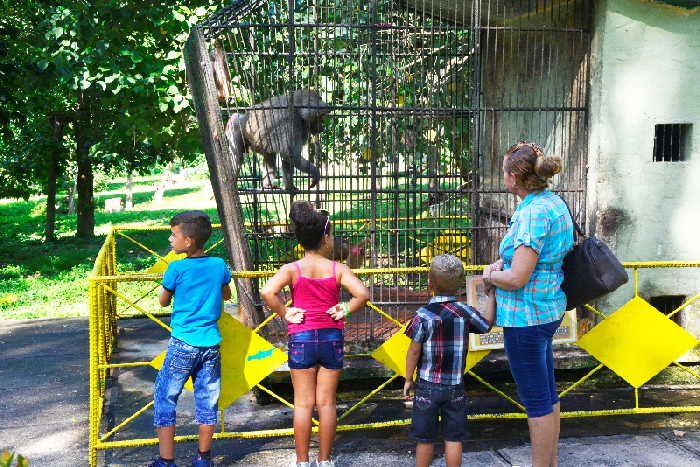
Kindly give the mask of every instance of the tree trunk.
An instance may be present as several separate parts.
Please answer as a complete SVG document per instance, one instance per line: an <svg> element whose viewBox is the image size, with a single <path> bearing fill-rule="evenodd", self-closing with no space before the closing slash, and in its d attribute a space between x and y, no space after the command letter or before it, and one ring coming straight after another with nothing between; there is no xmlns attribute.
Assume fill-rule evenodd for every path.
<svg viewBox="0 0 700 467"><path fill-rule="evenodd" d="M55 241L55 223L56 201L57 180L58 164L58 154L56 154L57 149L54 149L50 156L47 178L47 188L46 192L47 196L45 232L45 239L47 242L51 242Z"/></svg>
<svg viewBox="0 0 700 467"><path fill-rule="evenodd" d="M77 188L77 178L73 178L69 191L68 198L68 215L75 215L76 210L75 195Z"/></svg>
<svg viewBox="0 0 700 467"><path fill-rule="evenodd" d="M45 241L55 241L55 224L58 165L62 150L63 120L55 115L49 116L49 121L53 131L53 144L50 156L47 178L47 203L46 214L45 237Z"/></svg>
<svg viewBox="0 0 700 467"><path fill-rule="evenodd" d="M126 192L126 197L125 210L128 211L133 209L133 174L130 172L127 177Z"/></svg>
<svg viewBox="0 0 700 467"><path fill-rule="evenodd" d="M164 193L167 187L172 181L172 175L173 165L170 161L164 169L161 177L154 193L153 202L156 203L160 203L163 201Z"/></svg>
<svg viewBox="0 0 700 467"><path fill-rule="evenodd" d="M75 124L76 156L77 160L77 231L76 233L78 237L89 238L94 236L94 227L95 223L94 214L93 183L93 177L92 162L89 155L90 144L87 139L86 131L88 128L89 121L87 108L84 94L80 92L78 98L79 104L78 117Z"/></svg>
<svg viewBox="0 0 700 467"><path fill-rule="evenodd" d="M192 93L203 142L203 146L211 176L211 184L216 198L218 210L230 261L235 271L249 271L253 269L249 246L245 237L243 213L236 185L238 170L226 139L217 96L209 55L201 32L193 28L184 50L188 81ZM262 307L256 306L259 300L250 278L239 278L235 281L242 320L248 327L255 327L266 318ZM266 327L265 332L276 326L278 332L282 333L284 326L278 321L273 320L270 327Z"/></svg>

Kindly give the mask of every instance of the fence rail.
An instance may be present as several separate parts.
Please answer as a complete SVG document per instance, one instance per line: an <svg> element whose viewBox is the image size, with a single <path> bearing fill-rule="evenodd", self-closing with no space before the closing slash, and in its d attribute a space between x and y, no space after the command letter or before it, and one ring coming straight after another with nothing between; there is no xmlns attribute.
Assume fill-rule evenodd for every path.
<svg viewBox="0 0 700 467"><path fill-rule="evenodd" d="M112 354L117 345L117 328L120 317L117 312L117 304L122 303L142 314L166 329L171 329L152 313L138 304L139 299L133 299L118 290L119 284L126 282L160 282L161 274L117 273L117 236L129 237L123 233L128 229L115 229L110 232L98 254L89 281L90 407L89 431L90 435L90 465L95 466L97 462L97 451L120 448L154 445L158 443L157 438L145 438L118 440L110 440L113 436L135 419L148 411L154 402L149 401L141 408L105 433L100 432L104 409L107 378L113 368L145 366L152 362L139 362L117 363L111 362ZM639 406L639 386L634 386L634 406L626 409L561 411L562 418L660 413L700 412L700 406L681 406L647 407ZM395 371L393 375L349 408L339 415L338 431L345 431L404 426L410 424L410 419L385 420L368 423L341 423L346 417L401 375ZM474 361L466 372L486 387L512 403L516 411L509 412L469 415L471 420L526 418L522 406L512 397L500 390L473 371ZM668 261L649 262L631 262L623 263L625 267L632 270L634 281L634 300L639 298L639 270L654 268L700 269L700 262ZM214 439L256 438L293 435L293 428L247 431L226 431L222 410L221 431L214 435ZM377 275L425 274L429 269L425 267L383 269L379 268L356 270L357 275L368 277ZM560 396L564 397L606 365L600 363L587 374L561 391ZM368 307L397 329L402 329L403 323L368 301ZM239 271L232 273L236 277L269 277L274 271ZM268 394L289 407L294 407L291 403L261 384L256 384L257 389ZM585 335L587 336L616 314L607 315L588 305L589 309L601 317L601 321ZM673 358L668 362L699 379L700 374L677 361ZM700 292L666 315L672 316L683 308L700 299ZM176 436L176 442L195 441L197 436ZM251 332L256 334L273 319L272 315ZM145 245L140 245L144 250L154 255L154 259L165 259ZM484 265L470 265L465 268L471 272L482 270ZM479 351L477 357L478 361L490 351ZM133 230L164 230L159 227Z"/></svg>

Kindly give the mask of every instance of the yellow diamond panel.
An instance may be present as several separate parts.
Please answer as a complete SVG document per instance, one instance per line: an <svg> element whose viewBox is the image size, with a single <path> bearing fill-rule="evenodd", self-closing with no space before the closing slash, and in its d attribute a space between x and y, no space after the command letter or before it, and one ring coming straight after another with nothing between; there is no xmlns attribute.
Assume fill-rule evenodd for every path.
<svg viewBox="0 0 700 467"><path fill-rule="evenodd" d="M226 313L222 313L218 323L222 338L220 346L221 360L221 392L219 400L219 409L223 410L280 366L287 361L287 354L278 349L265 339L254 333L248 328ZM150 363L155 369L161 369L166 352L163 352ZM189 378L184 388L193 391L192 379Z"/></svg>
<svg viewBox="0 0 700 467"><path fill-rule="evenodd" d="M287 354L276 348L269 342L226 313L222 313L221 318L218 323L222 335L221 350L222 381L219 408L224 409L242 395L246 393L263 379L287 361Z"/></svg>
<svg viewBox="0 0 700 467"><path fill-rule="evenodd" d="M371 353L371 357L399 375L405 378L406 358L411 339L404 333L407 325L404 325L391 337ZM468 352L465 372L473 367L491 351L489 350Z"/></svg>
<svg viewBox="0 0 700 467"><path fill-rule="evenodd" d="M181 259L186 257L186 253L177 254L174 250L170 250L167 255L160 259L152 266L145 273L152 274L156 274L165 272L170 262Z"/></svg>
<svg viewBox="0 0 700 467"><path fill-rule="evenodd" d="M371 353L372 358L373 358L400 376L405 377L406 357L411 340L404 332L407 325L404 325L391 337Z"/></svg>
<svg viewBox="0 0 700 467"><path fill-rule="evenodd" d="M638 388L688 350L695 346L698 342L694 337L640 297L635 297L600 323L578 340L578 345L633 386Z"/></svg>

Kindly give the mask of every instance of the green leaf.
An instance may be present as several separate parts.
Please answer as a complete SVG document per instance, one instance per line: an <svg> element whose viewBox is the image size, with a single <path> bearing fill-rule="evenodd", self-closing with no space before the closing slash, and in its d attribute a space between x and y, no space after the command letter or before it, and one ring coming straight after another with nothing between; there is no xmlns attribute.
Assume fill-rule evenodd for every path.
<svg viewBox="0 0 700 467"><path fill-rule="evenodd" d="M48 67L49 63L48 61L44 60L40 60L37 62L37 66L40 71L44 71Z"/></svg>
<svg viewBox="0 0 700 467"><path fill-rule="evenodd" d="M55 38L59 38L63 35L64 31L65 30L61 27L54 27L50 32Z"/></svg>

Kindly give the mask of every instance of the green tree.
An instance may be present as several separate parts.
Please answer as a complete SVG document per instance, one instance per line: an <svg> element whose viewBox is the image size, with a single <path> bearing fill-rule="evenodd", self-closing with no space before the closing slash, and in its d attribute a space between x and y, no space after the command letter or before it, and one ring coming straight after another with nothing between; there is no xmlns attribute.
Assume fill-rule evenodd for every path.
<svg viewBox="0 0 700 467"><path fill-rule="evenodd" d="M22 33L2 39L7 54L0 61L9 66L2 82L19 82L21 86L10 90L10 98L34 117L28 130L47 142L53 141L56 155L60 147L70 143L77 168L77 235L86 237L94 234L93 172L98 169L107 171L121 169L142 173L175 157L194 158L201 149L186 84L181 49L191 26L222 6L222 1L176 1L159 3L111 0L64 0L61 5L33 0L4 2L10 13L1 25L19 24ZM23 141L27 135L18 131L22 126L22 116L14 112L3 126L13 137L4 139L0 147L2 178L14 178L15 194L25 195L47 187L52 167L60 168L60 156L56 165L51 162L52 152L33 150L31 159ZM30 159L47 170L33 172L33 185L16 179L18 174L10 170L13 164L28 166ZM45 118L47 125L36 126L37 119ZM6 196L14 193L0 188Z"/></svg>

